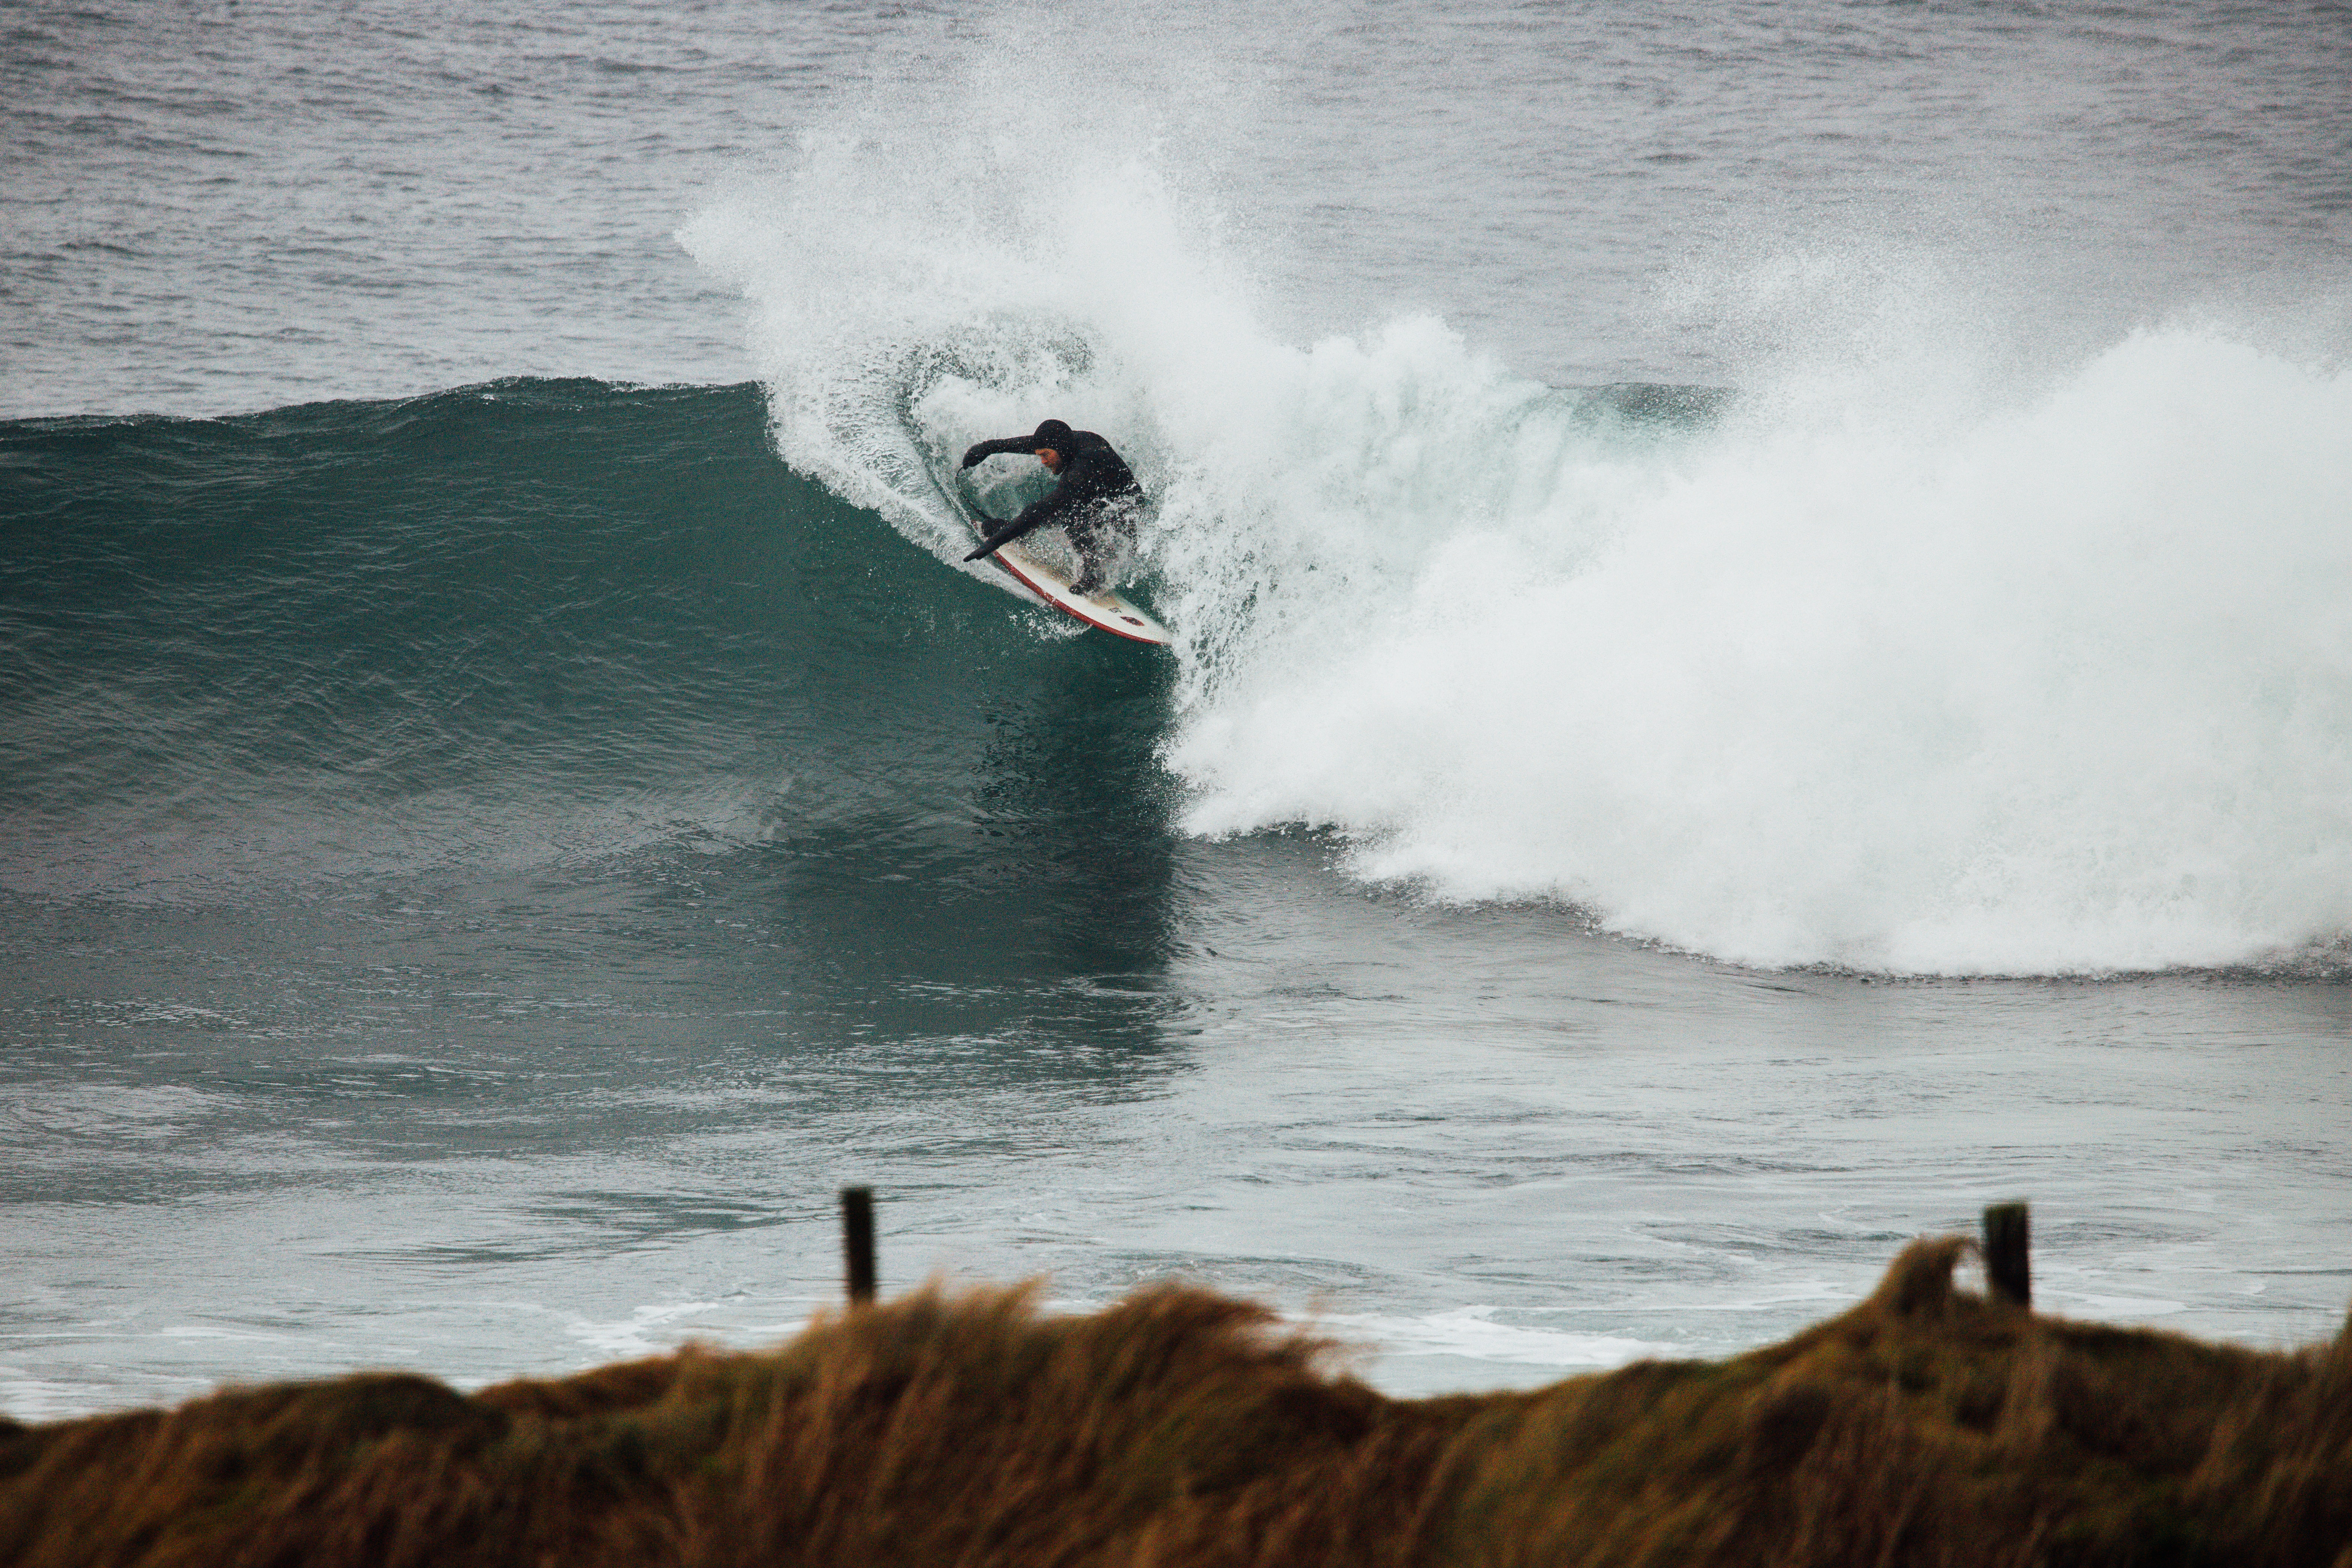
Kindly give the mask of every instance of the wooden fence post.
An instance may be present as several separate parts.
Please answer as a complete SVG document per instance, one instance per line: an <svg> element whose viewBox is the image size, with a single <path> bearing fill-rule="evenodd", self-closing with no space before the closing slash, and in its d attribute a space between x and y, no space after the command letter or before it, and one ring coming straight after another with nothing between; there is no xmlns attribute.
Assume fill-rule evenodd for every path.
<svg viewBox="0 0 2352 1568"><path fill-rule="evenodd" d="M853 1305L871 1303L876 1298L877 1279L874 1237L872 1188L865 1186L844 1187L840 1194L848 1299Z"/></svg>
<svg viewBox="0 0 2352 1568"><path fill-rule="evenodd" d="M2020 1202L1989 1205L1983 1212L1983 1256L1989 1287L1992 1295L2030 1310L2032 1303L2029 1205Z"/></svg>

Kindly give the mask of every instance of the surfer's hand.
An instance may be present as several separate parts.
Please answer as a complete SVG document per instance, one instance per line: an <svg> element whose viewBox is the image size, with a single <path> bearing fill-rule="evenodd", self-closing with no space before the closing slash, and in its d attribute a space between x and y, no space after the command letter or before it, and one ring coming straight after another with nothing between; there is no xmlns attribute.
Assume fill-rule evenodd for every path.
<svg viewBox="0 0 2352 1568"><path fill-rule="evenodd" d="M969 447L961 460L961 468L967 468L974 466L990 455L983 449L987 443L980 443Z"/></svg>
<svg viewBox="0 0 2352 1568"><path fill-rule="evenodd" d="M968 562L976 561L990 554L1018 535L1019 531L1012 526L1010 520L1001 520L976 513L976 521L982 530L982 542L963 558Z"/></svg>

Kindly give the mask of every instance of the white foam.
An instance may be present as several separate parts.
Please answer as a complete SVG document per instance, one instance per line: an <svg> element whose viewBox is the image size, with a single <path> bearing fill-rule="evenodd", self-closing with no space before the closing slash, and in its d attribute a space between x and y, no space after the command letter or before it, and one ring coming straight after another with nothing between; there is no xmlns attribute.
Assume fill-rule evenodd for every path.
<svg viewBox="0 0 2352 1568"><path fill-rule="evenodd" d="M1381 1354L1391 1357L1444 1356L1492 1363L1554 1368L1612 1369L1643 1358L1675 1355L1679 1348L1665 1342L1522 1326L1495 1321L1495 1307L1474 1304L1417 1317L1375 1314L1323 1314L1307 1321L1306 1326L1314 1331L1368 1341Z"/></svg>
<svg viewBox="0 0 2352 1568"><path fill-rule="evenodd" d="M637 1357L662 1353L674 1349L694 1325L693 1321L720 1309L725 1303L711 1301L687 1301L635 1307L627 1319L614 1321L572 1315L565 1327L569 1336L604 1356Z"/></svg>
<svg viewBox="0 0 2352 1568"><path fill-rule="evenodd" d="M1774 409L1629 472L1570 464L1520 504L1423 521L1419 505L1361 513L1366 549L1336 593L1309 578L1287 627L1245 631L1171 757L1202 787L1189 822L1209 834L1305 821L1349 834L1360 875L1419 880L1447 899L1559 898L1588 905L1611 928L1752 963L1839 963L1907 972L2043 972L2232 963L2337 935L2352 913L2352 382L2189 327L2138 333L2023 403L1926 419L1889 384L1836 405ZM1395 534L1420 522L1419 558L1400 561ZM1524 477L1524 433L1496 465Z"/></svg>

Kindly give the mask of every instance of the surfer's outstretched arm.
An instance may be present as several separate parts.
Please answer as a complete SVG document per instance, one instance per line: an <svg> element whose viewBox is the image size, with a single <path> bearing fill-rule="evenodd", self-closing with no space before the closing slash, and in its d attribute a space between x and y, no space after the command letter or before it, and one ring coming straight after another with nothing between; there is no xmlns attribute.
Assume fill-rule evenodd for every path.
<svg viewBox="0 0 2352 1568"><path fill-rule="evenodd" d="M982 516L977 520L982 524L983 531L982 542L962 557L965 562L975 562L992 555L1015 536L1011 531L1012 525L1010 521Z"/></svg>
<svg viewBox="0 0 2352 1568"><path fill-rule="evenodd" d="M1058 490L1055 493L1032 503L1014 518L1008 520L982 520L988 524L982 543L964 557L965 561L977 561L992 554L999 549L1050 521L1064 509L1067 499Z"/></svg>

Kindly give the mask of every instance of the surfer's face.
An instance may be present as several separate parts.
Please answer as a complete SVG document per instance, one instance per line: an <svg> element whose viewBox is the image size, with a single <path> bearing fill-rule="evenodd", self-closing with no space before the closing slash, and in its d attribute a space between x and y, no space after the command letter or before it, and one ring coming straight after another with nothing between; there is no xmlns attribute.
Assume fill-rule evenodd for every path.
<svg viewBox="0 0 2352 1568"><path fill-rule="evenodd" d="M1056 450L1050 448L1038 448L1034 454L1049 472L1058 473L1063 466L1062 458Z"/></svg>

